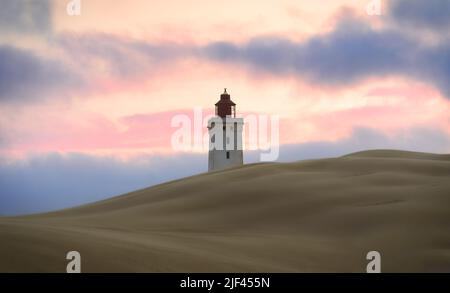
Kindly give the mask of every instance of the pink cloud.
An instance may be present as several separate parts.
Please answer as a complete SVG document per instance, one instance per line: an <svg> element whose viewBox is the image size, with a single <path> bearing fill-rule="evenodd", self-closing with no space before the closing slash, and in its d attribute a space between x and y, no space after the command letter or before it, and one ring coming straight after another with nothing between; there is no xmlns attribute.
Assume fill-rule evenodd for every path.
<svg viewBox="0 0 450 293"><path fill-rule="evenodd" d="M171 136L175 129L171 127L171 119L176 115L185 115L193 120L193 111L189 109L133 115L120 118L119 121L112 121L104 117L97 115L90 115L85 117L82 123L66 120L52 121L59 124L57 128L55 125L50 126L53 122L46 121L45 124L50 127L43 127L39 135L33 136L26 136L19 140L13 141L7 146L12 150L23 152L45 152L50 151L71 152L75 151L79 152L106 149L110 150L114 149L118 150L123 149L145 150L156 151L170 151L171 144L170 143ZM213 114L210 111L204 111L203 115Z"/></svg>

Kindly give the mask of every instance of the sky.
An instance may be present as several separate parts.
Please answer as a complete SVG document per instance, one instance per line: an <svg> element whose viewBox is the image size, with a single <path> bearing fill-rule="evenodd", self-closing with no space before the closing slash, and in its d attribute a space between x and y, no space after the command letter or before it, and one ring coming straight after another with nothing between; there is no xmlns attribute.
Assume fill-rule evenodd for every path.
<svg viewBox="0 0 450 293"><path fill-rule="evenodd" d="M175 130L170 120L179 113L192 117L194 108L201 109L205 115L213 113L213 107L225 87L237 105L237 113L243 116L253 114L279 117L280 162L337 156L364 149L389 148L440 153L450 153L450 0L381 0L381 14L368 14L366 9L371 0L312 1L300 0L217 1L213 0L175 1L131 0L127 1L81 0L80 15L69 16L66 9L70 0L0 0L0 215L22 214L58 209L94 201L170 180L207 171L207 151L203 149L180 151L171 146L171 137ZM245 150L245 162L258 162L258 150Z"/></svg>

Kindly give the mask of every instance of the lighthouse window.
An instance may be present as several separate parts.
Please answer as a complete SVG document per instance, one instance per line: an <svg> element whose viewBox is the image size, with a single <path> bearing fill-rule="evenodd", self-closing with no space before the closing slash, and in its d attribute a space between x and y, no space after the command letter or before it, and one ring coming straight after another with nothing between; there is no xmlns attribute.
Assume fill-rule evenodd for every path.
<svg viewBox="0 0 450 293"><path fill-rule="evenodd" d="M230 153L228 150L226 153L226 158L229 159L230 157Z"/></svg>

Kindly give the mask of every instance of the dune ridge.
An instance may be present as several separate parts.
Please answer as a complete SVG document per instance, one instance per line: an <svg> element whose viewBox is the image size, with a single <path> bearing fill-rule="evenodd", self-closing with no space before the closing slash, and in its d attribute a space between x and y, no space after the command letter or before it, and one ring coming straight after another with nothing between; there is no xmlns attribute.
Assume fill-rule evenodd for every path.
<svg viewBox="0 0 450 293"><path fill-rule="evenodd" d="M217 172L202 174L162 184L91 204L49 213L17 217L0 218L0 272L65 272L66 263L65 254L71 250L80 251L82 259L82 272L340 272L364 272L367 265L366 254L373 249L382 254L382 272L419 272L450 271L450 155L387 150L374 150L350 154L343 157L283 163L252 164Z"/></svg>

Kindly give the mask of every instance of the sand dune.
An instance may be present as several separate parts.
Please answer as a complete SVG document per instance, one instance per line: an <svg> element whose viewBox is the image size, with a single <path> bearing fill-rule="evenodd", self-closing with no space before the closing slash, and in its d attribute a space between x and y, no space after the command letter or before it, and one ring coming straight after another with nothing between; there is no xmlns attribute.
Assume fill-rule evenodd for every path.
<svg viewBox="0 0 450 293"><path fill-rule="evenodd" d="M190 177L141 190L92 204L51 213L11 218L0 218L0 272L65 272L67 251L78 250L82 258L82 272L220 272L224 271L253 272L364 272L367 262L365 258L368 251L377 250L382 254L382 272L450 271L450 156L387 150L378 150L357 153L338 158L302 161L293 163L270 163L246 165L242 167Z"/></svg>

